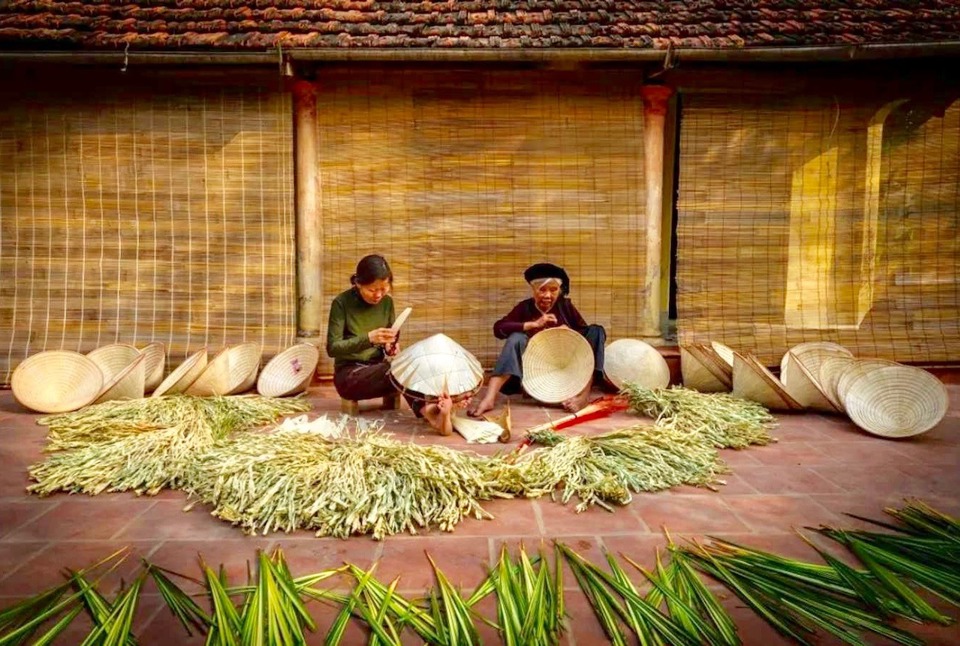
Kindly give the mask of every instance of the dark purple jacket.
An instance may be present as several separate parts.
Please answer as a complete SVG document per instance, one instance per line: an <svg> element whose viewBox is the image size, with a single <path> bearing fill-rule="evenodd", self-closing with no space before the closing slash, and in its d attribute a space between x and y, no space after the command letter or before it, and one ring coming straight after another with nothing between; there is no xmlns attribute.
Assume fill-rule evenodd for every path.
<svg viewBox="0 0 960 646"><path fill-rule="evenodd" d="M495 323L493 329L495 337L499 339L505 339L514 332L524 332L523 324L540 318L541 312L537 309L534 298L529 298L520 302L505 316ZM561 296L554 304L549 313L554 315L557 319L557 324L547 327L556 327L564 325L583 334L588 325L569 299ZM532 336L546 327L539 330L526 331L527 336Z"/></svg>

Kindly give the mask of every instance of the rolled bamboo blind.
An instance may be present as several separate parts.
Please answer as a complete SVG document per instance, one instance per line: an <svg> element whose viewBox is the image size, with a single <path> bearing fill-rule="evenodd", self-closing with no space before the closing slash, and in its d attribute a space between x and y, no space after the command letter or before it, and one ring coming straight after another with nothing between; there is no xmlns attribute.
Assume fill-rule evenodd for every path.
<svg viewBox="0 0 960 646"><path fill-rule="evenodd" d="M841 343L858 355L919 362L960 361L960 238L957 231L960 218L960 103L922 96L900 98L685 94L681 120L678 215L678 325L681 343L720 341L735 349L756 354L768 365L774 365L791 345L806 341L829 340Z"/></svg>
<svg viewBox="0 0 960 646"><path fill-rule="evenodd" d="M199 347L256 340L269 355L292 343L295 333L294 257L290 101L278 86L189 84L51 83L5 90L0 100L0 319L0 379L8 384L12 370L24 358L43 349L63 348L84 352L109 342L166 343L169 369Z"/></svg>
<svg viewBox="0 0 960 646"><path fill-rule="evenodd" d="M611 338L636 335L639 330L645 225L644 204L642 108L636 74L477 70L333 72L321 73L318 103L321 200L324 236L323 290L328 301L347 287L357 261L366 253L384 253L396 274L394 296L398 311L408 305L415 309L402 334L406 344L441 331L468 348L490 369L501 344L492 336L492 324L531 292L521 277L525 267L546 260L564 266L572 278L571 298L589 322L605 325ZM331 361L325 356L320 371L332 371Z"/></svg>

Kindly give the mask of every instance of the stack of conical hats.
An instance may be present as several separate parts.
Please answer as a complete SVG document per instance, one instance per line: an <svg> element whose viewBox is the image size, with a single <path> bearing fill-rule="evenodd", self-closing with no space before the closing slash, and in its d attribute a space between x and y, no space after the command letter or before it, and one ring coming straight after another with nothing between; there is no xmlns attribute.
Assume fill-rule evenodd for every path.
<svg viewBox="0 0 960 646"><path fill-rule="evenodd" d="M858 358L841 345L830 342L814 342L795 345L785 353L780 363L781 373L778 379L753 354L733 352L732 391L734 395L760 403L772 410L786 411L815 410L832 413L846 412L855 424L869 433L883 437L898 438L914 436L934 428L946 414L948 406L947 390L941 381L925 370L884 359ZM718 391L723 384L724 372L716 366L724 364L725 346L693 344L680 347L685 386L704 386L704 391Z"/></svg>

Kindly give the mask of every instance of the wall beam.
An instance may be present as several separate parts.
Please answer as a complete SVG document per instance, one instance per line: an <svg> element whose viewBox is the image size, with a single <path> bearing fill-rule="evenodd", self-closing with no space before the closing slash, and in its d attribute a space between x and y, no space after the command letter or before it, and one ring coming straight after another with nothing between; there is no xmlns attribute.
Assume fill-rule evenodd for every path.
<svg viewBox="0 0 960 646"><path fill-rule="evenodd" d="M672 93L672 88L658 85L644 85L641 91L644 109L644 171L646 195L646 210L645 214L646 230L645 261L642 277L643 310L641 314L641 335L650 338L662 337L661 316L661 285L663 198L664 176L665 122L669 99Z"/></svg>
<svg viewBox="0 0 960 646"><path fill-rule="evenodd" d="M295 79L291 85L293 100L296 236L297 306L297 340L317 340L320 335L323 305L321 301L322 245L322 224L319 205L320 185L318 171L318 149L317 91L314 83L301 79Z"/></svg>

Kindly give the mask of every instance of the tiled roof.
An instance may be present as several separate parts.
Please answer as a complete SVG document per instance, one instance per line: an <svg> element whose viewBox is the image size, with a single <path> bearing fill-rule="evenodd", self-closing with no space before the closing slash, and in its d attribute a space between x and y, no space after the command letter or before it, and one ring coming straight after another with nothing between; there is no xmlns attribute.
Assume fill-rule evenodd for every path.
<svg viewBox="0 0 960 646"><path fill-rule="evenodd" d="M165 51L191 49L260 51L281 48L645 48L722 48L812 46L960 41L960 2L956 0L684 0L664 1L585 0L393 1L356 0L249 2L230 0L149 0L142 2L112 1L0 0L0 49L149 50Z"/></svg>

